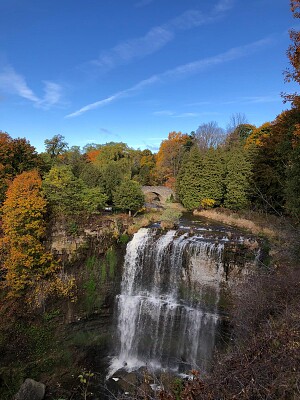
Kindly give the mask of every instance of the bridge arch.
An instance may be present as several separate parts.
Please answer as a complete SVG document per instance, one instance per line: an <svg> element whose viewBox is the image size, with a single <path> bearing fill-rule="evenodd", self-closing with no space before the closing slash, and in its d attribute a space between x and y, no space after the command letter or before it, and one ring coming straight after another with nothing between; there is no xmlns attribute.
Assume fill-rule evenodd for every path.
<svg viewBox="0 0 300 400"><path fill-rule="evenodd" d="M157 202L164 204L169 199L173 196L174 198L174 194L173 190L164 186L143 186L142 189L146 199L146 202L155 203L159 203Z"/></svg>

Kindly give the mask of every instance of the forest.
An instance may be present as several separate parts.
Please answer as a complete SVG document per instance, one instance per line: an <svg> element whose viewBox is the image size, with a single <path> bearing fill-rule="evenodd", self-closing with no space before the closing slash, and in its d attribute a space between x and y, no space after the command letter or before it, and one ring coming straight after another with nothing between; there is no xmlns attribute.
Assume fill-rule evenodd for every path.
<svg viewBox="0 0 300 400"><path fill-rule="evenodd" d="M300 220L300 95L294 94L282 94L286 109L272 121L267 121L260 126L254 126L241 112L228 116L229 122L225 131L215 121L203 122L190 133L172 132L161 143L157 153L148 150L133 149L123 142L89 143L82 147L68 145L63 135L57 134L45 141L45 151L39 154L26 138L13 138L5 131L0 131L0 204L1 208L0 239L1 314L5 316L7 304L22 304L24 313L37 312L47 299L65 298L75 302L77 289L74 277L64 273L64 265L45 245L49 224L58 221L69 231L76 230L76 221L104 215L106 207L112 207L111 214L141 215L146 212L142 186L166 186L174 190L175 195L172 201L181 203L186 210L225 210L235 213L250 211L262 217L271 216L291 226L291 232L297 232ZM249 339L249 333L241 335L245 343L250 340L249 347L236 347L227 357L231 359L229 371L221 361L208 383L202 381L196 371L194 380L181 389L182 397L178 397L175 391L161 394L163 400L232 398L251 399L299 398L299 369L295 355L299 349L299 315L297 311L299 276L298 269L291 268L283 274L272 271L273 281L265 277L260 281L260 288L251 286L250 299L265 292L262 303L255 299L257 310L253 310L244 298L239 305L239 313L234 315L241 325L247 322L258 334ZM266 350L276 353L283 339L286 345L283 351L291 357L281 361L285 369L281 382L276 382L276 377L265 377L263 389L256 387L249 372L251 361L256 375L263 374L263 367L268 375L274 375L270 359L265 365L263 343L270 341L273 347ZM300 32L292 30L290 34L291 44L287 52L290 66L284 73L286 81L300 82ZM239 375L245 389L237 394L233 374ZM296 19L300 17L299 1L291 1L291 8ZM292 259L299 256L298 239L294 237L296 241L291 259L285 263L293 265ZM268 324L273 324L271 333L264 328Z"/></svg>

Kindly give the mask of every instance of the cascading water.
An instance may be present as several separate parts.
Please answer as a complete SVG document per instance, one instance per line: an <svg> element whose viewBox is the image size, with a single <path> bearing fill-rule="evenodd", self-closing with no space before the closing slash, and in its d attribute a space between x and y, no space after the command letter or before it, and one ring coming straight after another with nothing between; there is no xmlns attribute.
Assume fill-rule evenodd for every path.
<svg viewBox="0 0 300 400"><path fill-rule="evenodd" d="M176 371L181 371L196 368L205 370L212 356L215 344L215 334L218 322L218 306L220 290L220 283L223 272L222 256L224 244L219 241L209 241L200 236L191 236L187 233L178 233L174 229L160 236L157 229L142 228L134 236L132 241L128 243L124 266L121 293L118 297L118 325L119 347L118 355L112 359L109 376L119 369L124 368L129 371L137 369L142 366L155 369L166 369Z"/></svg>

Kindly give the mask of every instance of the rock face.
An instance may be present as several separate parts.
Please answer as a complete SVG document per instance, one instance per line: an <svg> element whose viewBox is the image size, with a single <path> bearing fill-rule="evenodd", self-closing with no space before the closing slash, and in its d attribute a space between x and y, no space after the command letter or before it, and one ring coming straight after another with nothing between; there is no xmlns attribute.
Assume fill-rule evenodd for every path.
<svg viewBox="0 0 300 400"><path fill-rule="evenodd" d="M21 385L20 389L16 395L15 394L14 400L40 400L44 399L45 393L45 386L43 383L37 382L31 379L26 379L24 383Z"/></svg>

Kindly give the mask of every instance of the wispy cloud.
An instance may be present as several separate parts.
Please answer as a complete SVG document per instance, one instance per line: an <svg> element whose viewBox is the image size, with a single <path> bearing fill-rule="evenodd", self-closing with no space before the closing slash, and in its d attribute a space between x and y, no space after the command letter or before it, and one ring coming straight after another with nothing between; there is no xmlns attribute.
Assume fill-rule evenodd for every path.
<svg viewBox="0 0 300 400"><path fill-rule="evenodd" d="M174 118L193 118L205 116L210 115L217 115L220 113L208 111L200 112L181 112L179 113L174 111L166 110L162 110L160 111L153 112L153 115L158 116L162 116Z"/></svg>
<svg viewBox="0 0 300 400"><path fill-rule="evenodd" d="M277 94L272 95L254 96L240 97L233 100L229 100L221 103L227 105L232 104L262 104L276 102L282 102L282 98Z"/></svg>
<svg viewBox="0 0 300 400"><path fill-rule="evenodd" d="M154 84L154 83L159 81L159 77L155 75L153 75L153 76L140 82L132 87L128 89L121 91L118 92L113 95L101 100L89 104L70 114L66 115L66 118L69 118L78 116L86 112L103 106L113 102L121 98L127 97L139 91L145 87Z"/></svg>
<svg viewBox="0 0 300 400"><path fill-rule="evenodd" d="M233 7L234 1L235 0L221 0L215 5L214 10L217 14L218 13L227 11Z"/></svg>
<svg viewBox="0 0 300 400"><path fill-rule="evenodd" d="M255 96L243 97L241 100L246 103L251 103L255 104L260 103L281 102L282 102L282 98L277 94L278 95L260 96Z"/></svg>
<svg viewBox="0 0 300 400"><path fill-rule="evenodd" d="M66 118L75 117L93 109L98 108L113 102L121 98L127 97L137 92L146 87L159 82L166 82L184 78L201 72L209 68L248 56L271 44L274 41L269 37L268 37L243 46L235 47L225 52L212 57L201 59L190 63L184 64L159 74L154 75L147 79L143 80L130 88L124 90L116 93L106 98L87 105L76 111L70 114L66 115Z"/></svg>
<svg viewBox="0 0 300 400"><path fill-rule="evenodd" d="M31 101L35 103L39 102L39 99L28 86L24 78L20 75L16 73L12 67L8 66L3 69L0 73L0 89L5 92L9 93L16 94L21 97Z"/></svg>
<svg viewBox="0 0 300 400"><path fill-rule="evenodd" d="M35 106L45 109L48 109L53 106L60 102L62 95L62 87L58 84L53 82L47 81L43 81L44 87L44 95L42 98L38 97L28 85L24 77L16 72L11 66L5 66L0 73L0 91L2 91L9 94L13 94L26 99L34 103Z"/></svg>
<svg viewBox="0 0 300 400"><path fill-rule="evenodd" d="M153 27L143 36L127 40L118 44L113 48L102 53L99 58L91 61L91 64L96 66L102 70L106 71L112 69L118 65L130 62L132 60L141 58L154 53L161 49L175 37L177 31L188 30L216 20L227 11L230 9L233 3L231 0L220 0L213 9L210 14L205 15L198 10L187 10L184 13L160 26ZM140 6L148 4L149 0L139 1Z"/></svg>
<svg viewBox="0 0 300 400"><path fill-rule="evenodd" d="M61 101L62 95L62 89L61 85L58 84L53 82L48 81L44 81L44 93L45 91L44 98L37 104L41 107L47 109L57 104Z"/></svg>
<svg viewBox="0 0 300 400"><path fill-rule="evenodd" d="M153 112L153 115L160 116L172 116L174 115L174 111L166 110L160 110L162 111L157 111Z"/></svg>
<svg viewBox="0 0 300 400"><path fill-rule="evenodd" d="M198 106L196 107L201 106L209 105L212 103L209 101L197 101L199 102L195 102L186 104L186 106Z"/></svg>
<svg viewBox="0 0 300 400"><path fill-rule="evenodd" d="M155 0L142 0L138 1L135 5L135 7L143 7L148 5L154 1Z"/></svg>

